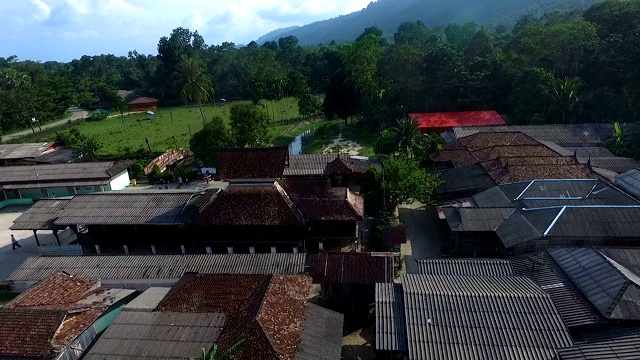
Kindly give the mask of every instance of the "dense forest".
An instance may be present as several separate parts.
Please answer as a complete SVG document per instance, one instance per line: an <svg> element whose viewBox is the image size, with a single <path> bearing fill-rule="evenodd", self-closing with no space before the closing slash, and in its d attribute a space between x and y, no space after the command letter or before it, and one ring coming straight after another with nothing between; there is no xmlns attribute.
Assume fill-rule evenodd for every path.
<svg viewBox="0 0 640 360"><path fill-rule="evenodd" d="M258 103L260 99L276 99L303 93L325 94L322 110L328 118L345 118L358 115L365 128L378 130L381 125L395 120L410 112L480 109L496 109L512 123L552 123L638 121L640 107L640 1L611 1L595 4L584 12L550 13L541 16L529 15L521 17L511 29L486 30L473 23L428 27L421 21L402 23L392 35L393 41L387 41L382 30L374 27L364 29L352 44L302 47L297 38L289 36L261 44L254 42L240 48L231 43L208 45L198 33L180 27L158 41L158 56L144 55L132 50L126 57L113 55L85 56L69 63L20 61L14 57L0 59L0 130L4 133L29 126L29 119L35 117L42 121L60 118L70 104L91 108L123 109L125 103L116 90L132 90L137 95L158 97L163 105L245 99ZM185 93L186 85L203 85L197 79L204 79L204 92Z"/></svg>
<svg viewBox="0 0 640 360"><path fill-rule="evenodd" d="M302 26L276 30L259 38L256 42L260 43L276 40L282 37L291 36L297 37L302 45L328 44L333 41L337 43L345 43L354 41L361 33L363 29L374 26L382 30L386 38L392 42L392 36L401 23L421 21L430 27L452 24L461 24L469 22L473 22L484 28L493 29L500 27L511 27L523 15L532 14L539 17L547 13L556 11L565 12L576 10L582 11L601 0L472 0L376 0L360 11L330 19L316 22Z"/></svg>

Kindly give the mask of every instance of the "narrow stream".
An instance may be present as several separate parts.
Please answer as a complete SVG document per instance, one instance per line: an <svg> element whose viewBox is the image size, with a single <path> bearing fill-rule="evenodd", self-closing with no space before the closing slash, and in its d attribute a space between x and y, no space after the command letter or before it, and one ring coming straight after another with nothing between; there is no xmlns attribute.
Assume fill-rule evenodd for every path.
<svg viewBox="0 0 640 360"><path fill-rule="evenodd" d="M295 137L293 141L290 143L289 148L289 154L292 155L299 155L303 153L303 146L302 144L303 138L311 134L313 130L314 129L310 129Z"/></svg>

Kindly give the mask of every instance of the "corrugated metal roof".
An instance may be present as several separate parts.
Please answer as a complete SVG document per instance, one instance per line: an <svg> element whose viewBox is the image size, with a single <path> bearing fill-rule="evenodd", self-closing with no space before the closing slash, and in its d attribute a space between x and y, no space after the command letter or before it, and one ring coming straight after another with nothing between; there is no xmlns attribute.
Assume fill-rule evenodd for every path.
<svg viewBox="0 0 640 360"><path fill-rule="evenodd" d="M578 158L581 163L585 163L589 162L591 166L596 167L607 170L612 171L619 174L632 170L639 168L639 162L632 158L619 157L613 156L605 157Z"/></svg>
<svg viewBox="0 0 640 360"><path fill-rule="evenodd" d="M53 142L45 142L41 143L32 143L10 144L0 144L0 160L12 160L21 159L34 158L39 156L53 145L56 144Z"/></svg>
<svg viewBox="0 0 640 360"><path fill-rule="evenodd" d="M542 237L542 233L528 221L528 219L519 212L513 212L496 230L496 234L504 245L504 247L508 249L514 246L533 240L538 239Z"/></svg>
<svg viewBox="0 0 640 360"><path fill-rule="evenodd" d="M507 208L453 208L445 209L445 213L449 226L452 231L473 232L478 231L494 231L516 210L512 207Z"/></svg>
<svg viewBox="0 0 640 360"><path fill-rule="evenodd" d="M58 212L54 225L74 225L81 224L85 225L158 224L184 224L190 219L183 217L183 211L187 205L197 197L206 195L203 193L178 191L161 193L153 192L106 192L76 195Z"/></svg>
<svg viewBox="0 0 640 360"><path fill-rule="evenodd" d="M289 159L289 166L284 169L284 176L324 176L324 170L328 163L332 162L340 156L344 156L348 158L348 155L344 154L303 154L299 155L292 155Z"/></svg>
<svg viewBox="0 0 640 360"><path fill-rule="evenodd" d="M555 248L547 250L554 260L586 297L600 312L604 316L611 319L634 320L640 320L640 277L593 248Z"/></svg>
<svg viewBox="0 0 640 360"><path fill-rule="evenodd" d="M147 311L149 312L154 310L171 289L172 288L166 287L150 287L143 292L134 299L128 303L123 307L123 311Z"/></svg>
<svg viewBox="0 0 640 360"><path fill-rule="evenodd" d="M585 297L548 254L545 250L534 254L514 257L509 259L512 265L515 275L520 276L525 276L531 279L545 291L549 294L560 314L565 325L570 328L602 323L605 321L598 311Z"/></svg>
<svg viewBox="0 0 640 360"><path fill-rule="evenodd" d="M442 182L436 190L437 193L442 194L460 192L470 192L474 193L482 191L497 185L494 181L481 165L472 165L470 166L434 171L433 174L438 176Z"/></svg>
<svg viewBox="0 0 640 360"><path fill-rule="evenodd" d="M487 190L471 196L478 207L492 208L497 207L509 207L513 206L513 199L509 199L502 190L500 186L495 186Z"/></svg>
<svg viewBox="0 0 640 360"><path fill-rule="evenodd" d="M492 259L416 259L418 269L420 274L429 275L448 275L471 276L513 276L513 271L510 262L506 260Z"/></svg>
<svg viewBox="0 0 640 360"><path fill-rule="evenodd" d="M410 359L552 359L558 348L572 345L571 336L564 325L549 296L528 278L512 276L489 277L485 276L454 276L407 274L402 277Z"/></svg>
<svg viewBox="0 0 640 360"><path fill-rule="evenodd" d="M308 303L304 323L300 337L301 340L294 358L296 360L331 360L340 359L342 347L343 329L343 315L339 313L319 306L312 303Z"/></svg>
<svg viewBox="0 0 640 360"><path fill-rule="evenodd" d="M424 113L415 113L409 114L410 118L418 122L420 128L448 128L458 126L476 126L499 125L506 124L505 120L494 110L476 110L474 111L444 112Z"/></svg>
<svg viewBox="0 0 640 360"><path fill-rule="evenodd" d="M572 340L550 297L529 278L509 276L499 277L454 276L407 274L402 277L409 355L410 359L467 359L471 358L494 359L553 359L557 348L573 345Z"/></svg>
<svg viewBox="0 0 640 360"><path fill-rule="evenodd" d="M482 132L493 132L516 131L521 132L539 141L550 141L565 146L597 145L604 144L607 138L613 131L614 127L613 123L594 123L590 124L557 124L535 125L516 125L494 126L468 127L456 127L452 131L456 140L474 134Z"/></svg>
<svg viewBox="0 0 640 360"><path fill-rule="evenodd" d="M61 257L29 257L6 279L14 281L39 281L57 272L62 271L80 278L110 280L163 279L177 279L187 272L211 273L254 274L299 274L304 273L306 254L277 253L275 254L209 254L175 255L121 256Z"/></svg>
<svg viewBox="0 0 640 360"><path fill-rule="evenodd" d="M640 170L631 170L617 176L615 180L615 184L621 188L621 189L639 199L640 199Z"/></svg>
<svg viewBox="0 0 640 360"><path fill-rule="evenodd" d="M115 358L143 359L147 358L164 359L183 359L200 356L202 348L210 349L218 338L226 321L225 314L207 313L135 312L123 310L88 352L85 359L90 360L96 359Z"/></svg>
<svg viewBox="0 0 640 360"><path fill-rule="evenodd" d="M628 238L640 240L640 207L571 207L567 206L554 224L548 231L548 236L553 237L579 237L588 238L592 237L611 238Z"/></svg>
<svg viewBox="0 0 640 360"><path fill-rule="evenodd" d="M640 327L622 327L624 328L606 329L599 329L584 336L574 336L575 344L574 346L558 349L558 355L560 360L611 360L634 359L640 358Z"/></svg>
<svg viewBox="0 0 640 360"><path fill-rule="evenodd" d="M81 181L86 180L109 179L113 176L107 172L118 163L111 162L84 162L82 163L48 164L44 165L12 166L0 167L0 184L6 184L30 182L35 182L64 181L69 182L73 180L77 180Z"/></svg>
<svg viewBox="0 0 640 360"><path fill-rule="evenodd" d="M402 292L402 285L393 283L376 283L375 307L376 321L375 345L377 350L392 350L396 351L407 352L406 324L404 318L404 302Z"/></svg>
<svg viewBox="0 0 640 360"><path fill-rule="evenodd" d="M10 229L13 230L51 230L59 228L52 223L56 218L59 211L61 209L70 201L70 198L61 198L51 199L43 198L34 203L30 208L16 219Z"/></svg>

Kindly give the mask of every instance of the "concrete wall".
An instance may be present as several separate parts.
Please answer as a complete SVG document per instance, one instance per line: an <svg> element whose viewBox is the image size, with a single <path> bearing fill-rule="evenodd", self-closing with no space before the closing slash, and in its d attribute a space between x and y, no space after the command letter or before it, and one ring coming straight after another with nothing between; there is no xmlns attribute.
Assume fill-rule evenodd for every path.
<svg viewBox="0 0 640 360"><path fill-rule="evenodd" d="M110 190L120 190L124 189L128 184L129 186L130 180L129 175L127 170L124 170L113 178L110 182L109 185Z"/></svg>

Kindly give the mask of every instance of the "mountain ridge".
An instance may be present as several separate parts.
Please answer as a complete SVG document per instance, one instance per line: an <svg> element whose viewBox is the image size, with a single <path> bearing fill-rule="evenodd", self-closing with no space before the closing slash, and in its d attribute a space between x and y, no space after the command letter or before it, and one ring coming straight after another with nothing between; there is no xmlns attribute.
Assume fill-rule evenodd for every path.
<svg viewBox="0 0 640 360"><path fill-rule="evenodd" d="M300 45L308 45L327 44L333 41L340 43L351 42L368 27L375 26L381 29L387 38L391 38L400 24L408 21L413 22L420 20L430 27L459 23L474 22L480 26L491 28L500 24L513 25L518 18L529 13L540 16L547 12L581 10L604 0L473 0L379 0L370 4L365 8L356 12L292 28L278 29L262 36L255 41L260 45L268 41L277 41L280 37L295 36L299 39Z"/></svg>

